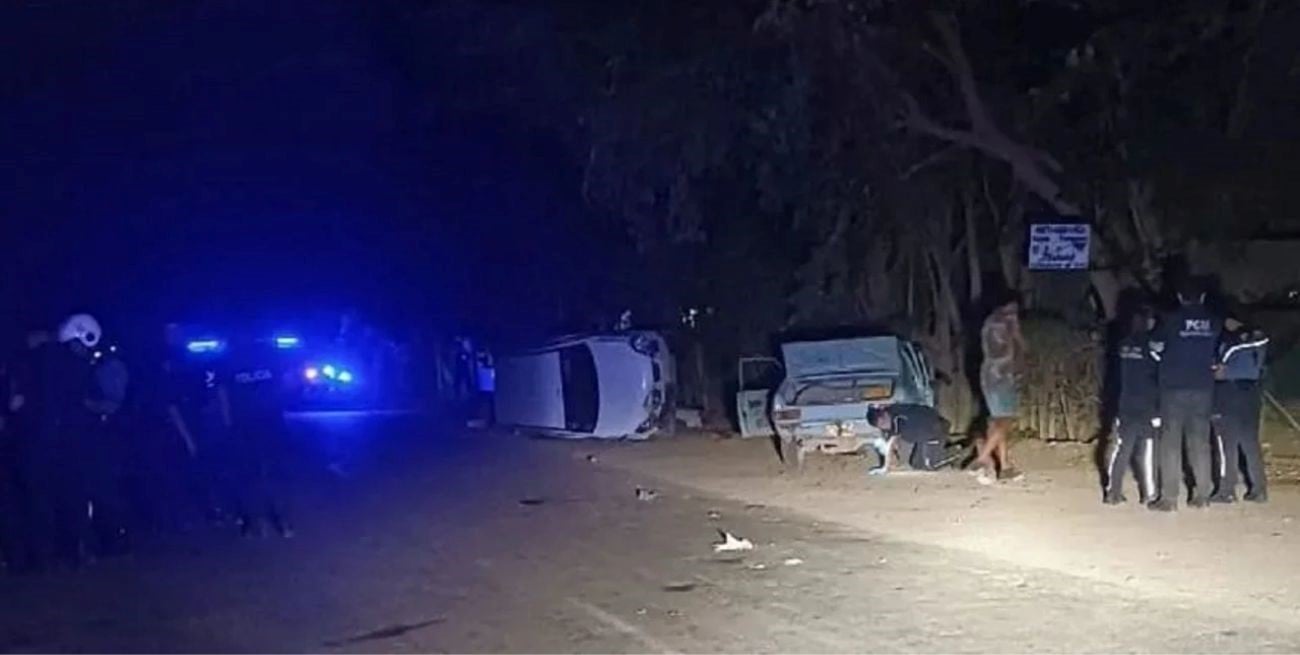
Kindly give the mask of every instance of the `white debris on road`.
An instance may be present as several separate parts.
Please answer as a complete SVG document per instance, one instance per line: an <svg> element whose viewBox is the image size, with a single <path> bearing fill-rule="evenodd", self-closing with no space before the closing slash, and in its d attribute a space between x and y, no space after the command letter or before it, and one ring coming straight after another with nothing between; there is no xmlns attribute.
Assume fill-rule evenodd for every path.
<svg viewBox="0 0 1300 655"><path fill-rule="evenodd" d="M658 492L656 490L637 487L635 493L637 500L646 502L655 500L658 496Z"/></svg>
<svg viewBox="0 0 1300 655"><path fill-rule="evenodd" d="M718 531L723 540L722 543L713 543L714 553L728 552L747 551L755 549L753 543L747 539L743 538L739 538L723 530Z"/></svg>
<svg viewBox="0 0 1300 655"><path fill-rule="evenodd" d="M786 566L798 566L803 564L805 562L801 558L793 557L784 560L783 563Z"/></svg>

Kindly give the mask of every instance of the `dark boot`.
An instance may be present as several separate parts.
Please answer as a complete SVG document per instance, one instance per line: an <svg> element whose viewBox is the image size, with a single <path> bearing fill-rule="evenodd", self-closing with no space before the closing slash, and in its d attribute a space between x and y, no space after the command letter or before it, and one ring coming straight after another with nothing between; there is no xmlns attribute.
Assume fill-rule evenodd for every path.
<svg viewBox="0 0 1300 655"><path fill-rule="evenodd" d="M1229 491L1230 492L1221 492L1213 494L1209 499L1211 503L1220 504L1232 504L1238 501L1234 493Z"/></svg>
<svg viewBox="0 0 1300 655"><path fill-rule="evenodd" d="M1244 499L1250 502L1263 504L1268 502L1268 495L1266 491L1262 489L1257 490L1252 490L1246 494L1245 493Z"/></svg>
<svg viewBox="0 0 1300 655"><path fill-rule="evenodd" d="M1178 507L1176 502L1171 500L1161 498L1149 504L1148 508L1153 511L1164 512L1173 512L1177 511Z"/></svg>

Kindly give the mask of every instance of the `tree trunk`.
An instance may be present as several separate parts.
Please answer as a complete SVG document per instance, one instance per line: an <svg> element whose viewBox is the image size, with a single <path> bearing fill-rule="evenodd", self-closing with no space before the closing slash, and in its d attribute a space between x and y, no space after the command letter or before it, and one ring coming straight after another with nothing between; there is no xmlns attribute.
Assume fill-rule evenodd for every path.
<svg viewBox="0 0 1300 655"><path fill-rule="evenodd" d="M964 216L967 260L969 300L971 304L979 301L983 296L983 275L979 252L980 240L976 229L975 204L973 194L968 186L963 193L964 204L962 209Z"/></svg>

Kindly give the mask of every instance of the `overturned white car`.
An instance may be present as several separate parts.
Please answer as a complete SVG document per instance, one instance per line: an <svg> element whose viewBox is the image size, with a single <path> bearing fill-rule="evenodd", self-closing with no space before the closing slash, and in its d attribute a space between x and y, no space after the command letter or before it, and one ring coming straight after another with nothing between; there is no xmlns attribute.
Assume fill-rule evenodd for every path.
<svg viewBox="0 0 1300 655"><path fill-rule="evenodd" d="M497 424L543 435L568 438L645 439L671 424L673 420L675 369L671 353L661 335L648 330L571 336L552 341L540 347L497 357L495 376L495 416Z"/></svg>

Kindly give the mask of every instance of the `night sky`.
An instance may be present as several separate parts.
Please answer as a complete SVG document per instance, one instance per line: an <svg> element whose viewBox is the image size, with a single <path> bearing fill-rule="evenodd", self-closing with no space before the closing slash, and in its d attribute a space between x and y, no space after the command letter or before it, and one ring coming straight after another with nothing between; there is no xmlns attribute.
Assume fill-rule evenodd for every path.
<svg viewBox="0 0 1300 655"><path fill-rule="evenodd" d="M555 310L557 289L576 284L564 259L584 238L576 170L564 163L559 143L507 116L477 116L457 110L467 76L439 74L445 55L404 30L414 5L296 0L283 2L14 2L0 12L0 42L6 47L0 136L3 287L9 326L27 326L82 307L119 320L237 312L285 312L351 305L386 316L420 314L448 325L498 330L525 315Z"/></svg>

